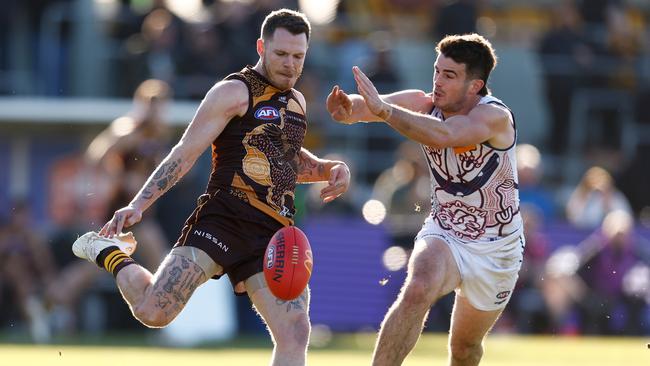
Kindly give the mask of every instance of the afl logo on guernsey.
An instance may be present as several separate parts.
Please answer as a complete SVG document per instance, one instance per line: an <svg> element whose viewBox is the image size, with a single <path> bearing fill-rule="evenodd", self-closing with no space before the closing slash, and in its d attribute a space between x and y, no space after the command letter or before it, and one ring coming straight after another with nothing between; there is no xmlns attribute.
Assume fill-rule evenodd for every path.
<svg viewBox="0 0 650 366"><path fill-rule="evenodd" d="M269 106L265 106L265 107L260 108L256 111L254 115L256 119L267 120L272 120L276 119L280 117L279 111L278 110L274 108Z"/></svg>

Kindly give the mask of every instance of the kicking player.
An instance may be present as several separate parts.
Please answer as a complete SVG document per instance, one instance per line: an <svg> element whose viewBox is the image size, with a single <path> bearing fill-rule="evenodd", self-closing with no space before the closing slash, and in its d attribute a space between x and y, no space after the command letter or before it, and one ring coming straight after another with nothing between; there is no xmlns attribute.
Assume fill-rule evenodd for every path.
<svg viewBox="0 0 650 366"><path fill-rule="evenodd" d="M208 92L182 137L127 206L116 211L99 233L89 232L72 244L75 255L93 262L115 275L117 285L136 318L149 327L164 327L178 315L196 288L209 279L228 274L236 294L247 294L268 326L275 344L271 365L304 365L310 330L308 289L289 305L273 296L265 283L262 272L263 255L270 238L279 228L293 224L295 184L325 181L329 183L321 192L322 200L329 202L345 192L349 186L350 176L349 169L344 162L319 159L301 146L307 127L305 97L293 87L301 74L308 46L310 25L304 14L282 8L269 14L262 25L261 38L257 41L258 63L226 77ZM141 220L143 212L181 178L208 146L212 147L212 171L206 193L199 197L197 207L188 219L175 246L154 274L134 262L130 257L135 249L135 241L132 236L121 234L123 228L132 226Z"/></svg>

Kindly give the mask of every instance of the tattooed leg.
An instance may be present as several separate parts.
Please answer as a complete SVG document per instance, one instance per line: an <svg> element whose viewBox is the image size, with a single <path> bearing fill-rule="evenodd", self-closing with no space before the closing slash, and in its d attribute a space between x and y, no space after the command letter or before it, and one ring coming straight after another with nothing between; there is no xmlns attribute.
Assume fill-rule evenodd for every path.
<svg viewBox="0 0 650 366"><path fill-rule="evenodd" d="M180 312L184 307L196 288L205 282L208 278L201 266L191 259L171 252L162 263L154 275L141 266L133 265L126 267L118 273L116 280L119 288L125 300L129 305L134 316L147 327L163 327L169 324Z"/></svg>
<svg viewBox="0 0 650 366"><path fill-rule="evenodd" d="M307 345L309 340L310 326L308 313L310 296L308 287L297 299L290 301L279 300L271 294L267 286L256 290L250 296L256 310L266 322L274 342L274 350L271 365L305 365ZM264 276L261 272L254 276ZM251 283L250 279L247 283Z"/></svg>

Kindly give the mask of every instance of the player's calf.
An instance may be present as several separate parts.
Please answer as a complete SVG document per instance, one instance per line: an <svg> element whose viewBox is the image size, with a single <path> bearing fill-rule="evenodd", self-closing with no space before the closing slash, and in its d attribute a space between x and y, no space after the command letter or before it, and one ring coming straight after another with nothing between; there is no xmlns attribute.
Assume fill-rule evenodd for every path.
<svg viewBox="0 0 650 366"><path fill-rule="evenodd" d="M164 327L171 323L185 306L196 289L208 279L201 267L189 258L172 252L165 259L154 276L151 283L145 290L145 294L136 302L131 304L133 315L146 326L155 328Z"/></svg>

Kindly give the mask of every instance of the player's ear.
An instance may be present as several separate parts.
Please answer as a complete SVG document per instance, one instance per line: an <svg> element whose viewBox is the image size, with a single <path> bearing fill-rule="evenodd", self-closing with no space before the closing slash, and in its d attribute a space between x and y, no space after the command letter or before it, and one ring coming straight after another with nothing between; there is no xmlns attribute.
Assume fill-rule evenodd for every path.
<svg viewBox="0 0 650 366"><path fill-rule="evenodd" d="M470 84L469 92L472 94L478 94L485 84L485 82L481 79L473 79L470 83Z"/></svg>
<svg viewBox="0 0 650 366"><path fill-rule="evenodd" d="M263 55L264 51L264 40L260 38L257 41L256 45L256 49L258 54L260 57Z"/></svg>

